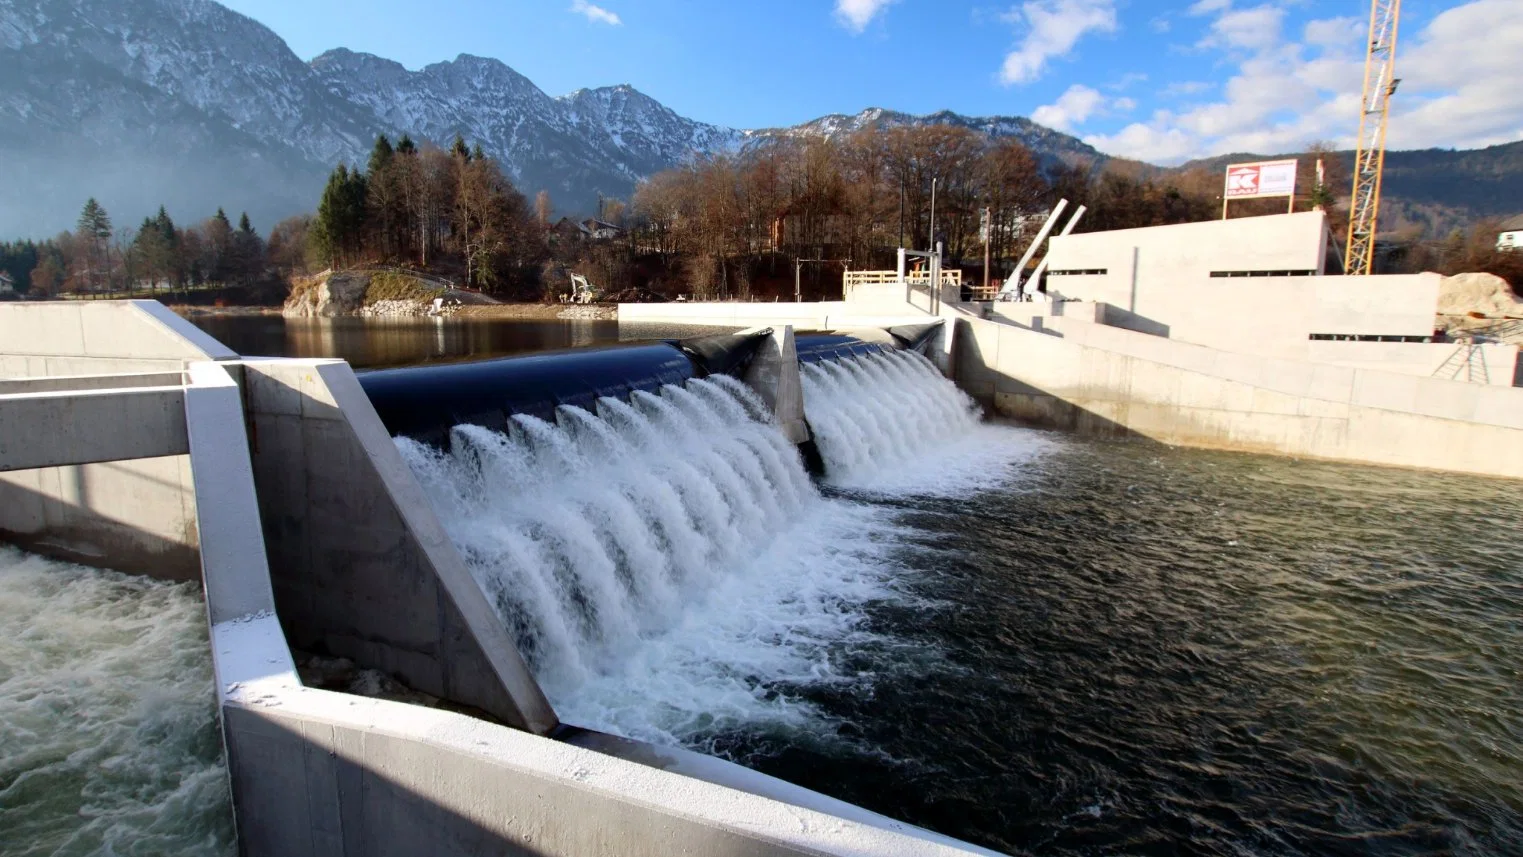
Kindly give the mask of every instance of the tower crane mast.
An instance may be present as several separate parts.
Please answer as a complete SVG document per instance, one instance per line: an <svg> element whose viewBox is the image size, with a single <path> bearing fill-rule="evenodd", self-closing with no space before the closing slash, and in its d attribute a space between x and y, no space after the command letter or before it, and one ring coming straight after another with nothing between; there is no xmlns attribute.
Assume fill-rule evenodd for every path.
<svg viewBox="0 0 1523 857"><path fill-rule="evenodd" d="M1369 38L1361 106L1360 126L1353 175L1353 184L1344 270L1348 275L1369 275L1372 270L1385 148L1389 102L1400 82L1394 75L1400 0L1372 0Z"/></svg>

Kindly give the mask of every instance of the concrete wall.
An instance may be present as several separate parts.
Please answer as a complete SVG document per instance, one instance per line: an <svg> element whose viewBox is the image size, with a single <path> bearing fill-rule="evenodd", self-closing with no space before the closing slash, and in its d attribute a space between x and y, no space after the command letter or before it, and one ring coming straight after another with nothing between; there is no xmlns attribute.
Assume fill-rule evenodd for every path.
<svg viewBox="0 0 1523 857"><path fill-rule="evenodd" d="M1073 277L1064 282L1050 281L1050 289L1086 302L1102 302L1113 308L1105 322L1179 340L1226 349L1294 359L1310 359L1314 334L1426 337L1434 334L1434 316L1441 277L1436 274L1359 277L1293 277L1215 278L1182 275L1171 282L1140 285L1136 296L1122 295L1116 304L1108 289L1088 287L1087 277Z"/></svg>
<svg viewBox="0 0 1523 857"><path fill-rule="evenodd" d="M788 324L775 329L767 342L763 344L747 369L743 381L758 394L772 414L780 430L791 443L798 444L810 440L810 433L805 418L802 388L794 331Z"/></svg>
<svg viewBox="0 0 1523 857"><path fill-rule="evenodd" d="M86 564L103 564L164 579L194 579L198 567L194 496L190 486L181 387L133 387L142 376L130 378L121 390L104 389L110 379L92 378L43 382L0 382L18 393L0 389L0 537L39 553Z"/></svg>
<svg viewBox="0 0 1523 857"><path fill-rule="evenodd" d="M1034 424L1097 434L1137 435L1172 444L1523 477L1523 389L1447 381L1223 351L1071 319L1051 319L1043 332L965 315L958 320L956 376L961 386L998 414Z"/></svg>
<svg viewBox="0 0 1523 857"><path fill-rule="evenodd" d="M6 458L6 444L60 437L60 420L82 430L98 430L97 442L85 444L101 462L23 469L15 458L0 471L0 537L39 553L88 564L101 564L171 579L196 577L198 542L179 387L184 368L192 362L237 356L199 330L154 301L55 302L0 303L0 380L0 398L22 394L9 409L25 428L0 426L0 460ZM38 414L21 418L20 407L56 409L51 426ZM150 386L163 388L149 395L125 396L114 392L88 393ZM63 396L37 397L55 391Z"/></svg>
<svg viewBox="0 0 1523 857"><path fill-rule="evenodd" d="M1308 357L1311 361L1352 368L1369 369L1427 378L1431 377L1504 386L1514 386L1518 369L1519 347L1515 345L1493 344L1476 346L1477 354L1473 367L1470 360L1471 346L1457 343L1396 343L1345 341L1313 341L1309 343Z"/></svg>
<svg viewBox="0 0 1523 857"><path fill-rule="evenodd" d="M1323 212L1300 213L1055 236L1050 239L1047 259L1049 292L1055 289L1070 294L1065 285L1083 283L1096 300L1127 307L1134 287L1171 283L1182 277L1203 277L1212 271L1322 271L1326 245L1326 221ZM1058 271L1106 269L1105 275L1053 275Z"/></svg>
<svg viewBox="0 0 1523 857"><path fill-rule="evenodd" d="M1052 238L1047 293L1115 307L1109 323L1188 342L1291 359L1310 359L1309 334L1427 337L1433 334L1440 278L1437 274L1365 277L1282 276L1212 277L1211 272L1320 271L1325 249L1325 221L1320 211L1064 236ZM1064 270L1104 272L1059 276Z"/></svg>
<svg viewBox="0 0 1523 857"><path fill-rule="evenodd" d="M346 363L337 360L253 361L244 362L255 476L265 539L271 557L276 601L286 633L297 648L340 656L394 676L416 690L484 711L510 725L543 733L555 727L557 718L519 657L516 646L465 565Z"/></svg>
<svg viewBox="0 0 1523 857"><path fill-rule="evenodd" d="M618 310L619 322L628 322L719 326L732 325L738 328L789 325L800 331L837 329L847 327L886 326L925 321L925 312L902 301L903 287L897 287L901 298L897 303L873 301L861 304L841 301L810 303L680 302L620 304ZM926 303L926 295L921 291L917 300Z"/></svg>
<svg viewBox="0 0 1523 857"><path fill-rule="evenodd" d="M226 698L223 711L245 855L380 857L422 855L462 857L496 854L542 857L667 857L671 855L929 857L993 853L929 836L906 825L886 829L761 797L442 711L280 685L271 688L258 681L244 682ZM280 705L259 705L256 694L267 694Z"/></svg>
<svg viewBox="0 0 1523 857"><path fill-rule="evenodd" d="M135 300L131 301L61 301L8 303L0 306L0 378L114 374L182 369L194 361L233 359L238 355L156 301Z"/></svg>

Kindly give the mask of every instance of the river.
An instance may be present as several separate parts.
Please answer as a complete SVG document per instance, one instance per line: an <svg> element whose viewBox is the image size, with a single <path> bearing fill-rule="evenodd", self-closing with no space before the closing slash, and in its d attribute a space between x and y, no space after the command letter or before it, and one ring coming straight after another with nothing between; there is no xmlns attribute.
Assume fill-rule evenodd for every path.
<svg viewBox="0 0 1523 857"><path fill-rule="evenodd" d="M808 385L825 455L840 464L829 482L766 495L768 529L748 528L738 549L717 537L697 546L719 560L700 585L673 593L669 614L630 612L617 646L537 638L532 615L516 630L551 662L574 660L582 671L548 684L567 720L704 750L917 824L999 849L1032 854L1370 855L1523 853L1523 482L1172 448L1143 441L1098 441L995 424L966 425L921 408L936 433L894 431L891 408L917 405L887 388L828 384L816 372ZM71 570L55 585L27 568L19 603L2 602L0 637L39 641L50 656L22 669L0 662L7 749L31 741L27 719L91 708L99 694L139 690L181 726L139 714L71 726L36 771L57 771L57 810L80 814L96 792L88 765L68 767L67 759L119 759L127 787L144 796L129 832L160 824L169 844L154 853L214 853L225 846L226 821L207 805L209 690L201 663L134 676L111 650L185 652L193 622L144 636L143 608L181 597L151 586L106 598L126 581ZM240 352L348 358L362 368L617 341L617 327L599 322L287 320L262 317L196 319ZM617 505L571 456L553 490L525 505L503 484L477 516L539 515ZM24 829L45 845L15 853L54 853L65 827L14 809L39 775L12 760L0 768L0 843ZM710 433L644 433L642 443L677 443L706 469L740 447ZM31 615L49 606L43 588L63 585L93 613L51 629ZM448 463L412 448L410 458L437 497L457 487ZM451 534L494 563L490 540L512 536L495 518ZM39 709L33 688L55 682L68 690L56 709ZM106 849L103 822L71 853L148 853ZM743 442L790 475L797 465L764 455L769 439L751 432ZM656 477L682 466L670 451L647 461ZM162 760L141 761L141 746L170 734ZM200 816L166 798L185 791ZM725 490L747 497L744 480L729 478Z"/></svg>

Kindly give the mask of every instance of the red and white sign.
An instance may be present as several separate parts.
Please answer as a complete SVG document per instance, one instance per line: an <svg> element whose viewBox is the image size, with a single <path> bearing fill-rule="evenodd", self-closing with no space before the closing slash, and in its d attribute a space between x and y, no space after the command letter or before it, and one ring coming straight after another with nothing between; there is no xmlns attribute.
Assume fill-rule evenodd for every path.
<svg viewBox="0 0 1523 857"><path fill-rule="evenodd" d="M1295 191L1297 160L1228 165L1226 175L1225 198L1238 198L1293 196Z"/></svg>

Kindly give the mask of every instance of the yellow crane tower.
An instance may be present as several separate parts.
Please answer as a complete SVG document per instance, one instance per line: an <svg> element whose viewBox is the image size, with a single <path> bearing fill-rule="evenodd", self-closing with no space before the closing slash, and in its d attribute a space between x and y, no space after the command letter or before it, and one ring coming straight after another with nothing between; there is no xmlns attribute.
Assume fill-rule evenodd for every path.
<svg viewBox="0 0 1523 857"><path fill-rule="evenodd" d="M1400 82L1394 75L1400 0L1372 0L1371 16L1358 141L1355 160L1348 237L1344 267L1347 275L1369 275L1372 269L1384 155L1389 102Z"/></svg>

